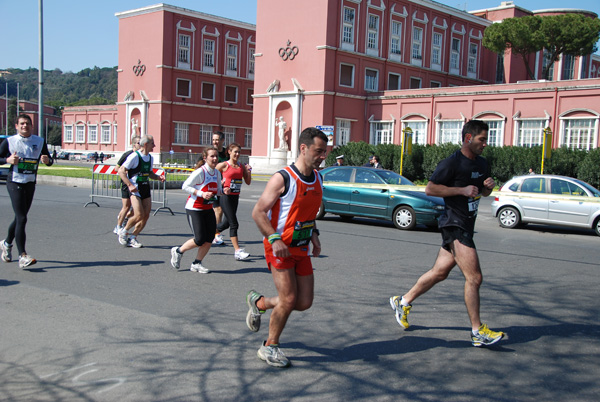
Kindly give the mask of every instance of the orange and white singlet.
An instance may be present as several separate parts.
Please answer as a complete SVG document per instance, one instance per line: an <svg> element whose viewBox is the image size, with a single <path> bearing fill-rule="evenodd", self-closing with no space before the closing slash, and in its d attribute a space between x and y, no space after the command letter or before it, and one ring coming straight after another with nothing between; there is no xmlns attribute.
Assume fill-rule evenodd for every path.
<svg viewBox="0 0 600 402"><path fill-rule="evenodd" d="M321 175L314 169L314 181L306 182L301 178L296 170L289 166L281 170L286 172L289 176L289 184L287 190L276 202L268 213L268 217L274 229L281 234L282 240L289 248L291 255L304 256L309 255L309 247L312 234L315 224L315 218L320 207L323 193ZM265 253L269 254L273 253L271 244L264 238Z"/></svg>
<svg viewBox="0 0 600 402"><path fill-rule="evenodd" d="M200 192L212 192L216 194L221 191L221 179L220 172L215 169L209 169L207 165L205 164L193 172L187 180L183 184L182 188L190 194L184 207L189 210L205 210L212 209L214 201L216 197L206 200L200 195ZM195 189L199 192L197 196L193 194Z"/></svg>

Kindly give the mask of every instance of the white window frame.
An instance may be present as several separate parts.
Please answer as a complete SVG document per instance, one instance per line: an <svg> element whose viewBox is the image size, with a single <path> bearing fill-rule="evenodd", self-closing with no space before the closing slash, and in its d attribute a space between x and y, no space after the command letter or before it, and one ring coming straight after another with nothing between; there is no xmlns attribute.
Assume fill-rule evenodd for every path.
<svg viewBox="0 0 600 402"><path fill-rule="evenodd" d="M238 87L234 85L226 85L224 86L224 90L223 99L224 103L235 104L239 103L238 102L239 94ZM226 98L227 92L227 88L234 88L235 90L235 101L227 100Z"/></svg>
<svg viewBox="0 0 600 402"><path fill-rule="evenodd" d="M206 82L202 82L201 91L201 99L203 100L214 101L216 96L216 84L212 82L204 81ZM204 97L204 91L203 91L205 83L206 84L212 85L213 89L212 93L213 97L212 98L208 98Z"/></svg>
<svg viewBox="0 0 600 402"><path fill-rule="evenodd" d="M366 51L367 55L375 56L379 56L379 33L380 17L375 14L369 13L367 19Z"/></svg>
<svg viewBox="0 0 600 402"><path fill-rule="evenodd" d="M539 74L543 73L543 69L549 65L550 64L548 77L551 82L554 78L554 63L550 63L550 52L546 49L544 49L542 55L542 70ZM541 80L545 77L540 77Z"/></svg>
<svg viewBox="0 0 600 402"><path fill-rule="evenodd" d="M413 134L412 135L412 143L420 145L427 145L427 132L428 120L404 120L400 123L402 123L402 130L408 127L412 129Z"/></svg>
<svg viewBox="0 0 600 402"><path fill-rule="evenodd" d="M343 7L342 12L342 20L341 45L342 49L347 50L354 51L354 44L355 40L354 37L355 33L356 9L349 7Z"/></svg>
<svg viewBox="0 0 600 402"><path fill-rule="evenodd" d="M547 127L549 122L547 116L542 118L527 118L523 119L519 118L515 119L515 127L514 146L532 147L544 144L543 143L543 130ZM534 141L535 138L538 141Z"/></svg>
<svg viewBox="0 0 600 402"><path fill-rule="evenodd" d="M252 88L247 88L246 91L246 104L249 105L253 105L253 101L254 89ZM250 91L252 91L251 95L250 92Z"/></svg>
<svg viewBox="0 0 600 402"><path fill-rule="evenodd" d="M559 145L574 149L590 150L597 147L599 117L595 116L585 117L578 116L580 117L574 117L560 118L561 124L561 132ZM574 126L578 122L583 122L586 121L590 123L589 127L581 126ZM585 138L582 142L582 137L587 137L587 141ZM582 131L587 131L587 133L582 133Z"/></svg>
<svg viewBox="0 0 600 402"><path fill-rule="evenodd" d="M64 140L62 141L70 143L74 142L73 129L73 125L65 125L64 128Z"/></svg>
<svg viewBox="0 0 600 402"><path fill-rule="evenodd" d="M337 146L341 146L345 145L350 142L351 134L351 130L352 120L346 119L337 119L336 126L336 138L335 142Z"/></svg>
<svg viewBox="0 0 600 402"><path fill-rule="evenodd" d="M181 98L191 98L192 92L192 84L191 80L187 79L177 78L176 81L176 97ZM181 95L179 92L179 85L180 81L187 81L188 83L188 91L187 89L188 94L187 96L185 95Z"/></svg>
<svg viewBox="0 0 600 402"><path fill-rule="evenodd" d="M216 60L215 53L216 39L210 39L204 38L203 43L203 58L202 62L203 64L202 71L210 73L214 73L216 68L215 64Z"/></svg>
<svg viewBox="0 0 600 402"><path fill-rule="evenodd" d="M252 130L251 128L247 128L245 129L244 138L244 147L247 148L251 148L252 146Z"/></svg>
<svg viewBox="0 0 600 402"><path fill-rule="evenodd" d="M437 120L436 140L436 144L439 145L446 143L459 144L459 146L462 142L462 128L464 124L464 120L460 119L448 119L446 120Z"/></svg>
<svg viewBox="0 0 600 402"><path fill-rule="evenodd" d="M411 58L411 62L413 65L422 66L423 52L423 28L417 27L413 27L412 39Z"/></svg>
<svg viewBox="0 0 600 402"><path fill-rule="evenodd" d="M375 69L367 68L365 68L365 83L364 87L365 91L372 92L378 92L379 71ZM367 74L368 70L369 71L375 72L375 77L369 77Z"/></svg>
<svg viewBox="0 0 600 402"><path fill-rule="evenodd" d="M471 42L469 45L469 50L467 68L467 76L470 78L477 78L477 72L478 50L479 46L475 43Z"/></svg>
<svg viewBox="0 0 600 402"><path fill-rule="evenodd" d="M88 131L88 143L97 144L98 142L98 125L96 124L89 124L87 128L88 128L87 133Z"/></svg>
<svg viewBox="0 0 600 402"><path fill-rule="evenodd" d="M113 143L116 144L118 143L118 135L117 126L115 123L113 126Z"/></svg>
<svg viewBox="0 0 600 402"><path fill-rule="evenodd" d="M255 68L255 48L251 47L248 51L248 78L252 79L254 78Z"/></svg>
<svg viewBox="0 0 600 402"><path fill-rule="evenodd" d="M174 144L185 144L185 145L189 144L189 124L187 123L179 122L175 122L174 133Z"/></svg>
<svg viewBox="0 0 600 402"><path fill-rule="evenodd" d="M423 87L422 84L422 78L418 77L410 77L409 84L409 89L419 89ZM419 83L419 87L417 88L412 88L412 84L413 80L418 81Z"/></svg>
<svg viewBox="0 0 600 402"><path fill-rule="evenodd" d="M393 20L392 19L390 29L390 50L389 59L396 61L402 61L402 29L403 25L401 21Z"/></svg>
<svg viewBox="0 0 600 402"><path fill-rule="evenodd" d="M199 139L201 145L211 145L212 143L213 127L209 125L201 125L200 128L200 135Z"/></svg>
<svg viewBox="0 0 600 402"><path fill-rule="evenodd" d="M83 124L76 124L75 131L75 142L81 144L85 143L85 125Z"/></svg>
<svg viewBox="0 0 600 402"><path fill-rule="evenodd" d="M234 127L223 127L223 132L225 136L224 139L224 146L226 147L230 144L237 141L235 141L236 128Z"/></svg>
<svg viewBox="0 0 600 402"><path fill-rule="evenodd" d="M238 60L239 48L238 44L232 43L227 43L226 68L226 75L231 76L238 76Z"/></svg>
<svg viewBox="0 0 600 402"><path fill-rule="evenodd" d="M443 34L438 32L433 32L432 37L432 45L431 64L431 68L436 70L441 71L442 65L442 60L443 38Z"/></svg>
<svg viewBox="0 0 600 402"><path fill-rule="evenodd" d="M110 144L111 136L111 127L110 123L101 125L100 142L103 144Z"/></svg>
<svg viewBox="0 0 600 402"><path fill-rule="evenodd" d="M370 144L374 145L383 144L393 144L394 121L370 121Z"/></svg>
<svg viewBox="0 0 600 402"><path fill-rule="evenodd" d="M402 77L401 74L397 73L389 72L388 75L388 87L387 85L388 90L398 90L402 89L401 84ZM390 85L390 77L393 75L398 77L398 88L391 88Z"/></svg>
<svg viewBox="0 0 600 402"><path fill-rule="evenodd" d="M561 54L561 80L570 80L574 79L575 75L575 56L568 54Z"/></svg>
<svg viewBox="0 0 600 402"><path fill-rule="evenodd" d="M339 85L345 87L352 88L354 87L355 77L355 66L351 64L347 63L340 63ZM348 66L352 68L351 80L351 84L350 85L346 85L341 83L342 73L342 66Z"/></svg>
<svg viewBox="0 0 600 402"><path fill-rule="evenodd" d="M453 74L460 75L461 55L461 45L462 41L460 38L452 37L451 40L450 68L450 73ZM457 47L455 47L455 43L459 43Z"/></svg>
<svg viewBox="0 0 600 402"><path fill-rule="evenodd" d="M493 146L503 146L504 141L505 129L505 121L502 119L481 119L489 126L488 133L488 145Z"/></svg>
<svg viewBox="0 0 600 402"><path fill-rule="evenodd" d="M191 43L192 39L191 35L180 33L178 34L177 61L177 68L190 69L191 67Z"/></svg>

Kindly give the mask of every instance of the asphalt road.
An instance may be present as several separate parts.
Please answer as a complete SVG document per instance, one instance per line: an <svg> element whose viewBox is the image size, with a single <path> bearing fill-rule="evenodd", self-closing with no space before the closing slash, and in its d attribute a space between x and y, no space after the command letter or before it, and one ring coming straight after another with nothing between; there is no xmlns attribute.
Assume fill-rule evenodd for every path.
<svg viewBox="0 0 600 402"><path fill-rule="evenodd" d="M183 210L185 195L177 190L169 191L169 203L176 216L163 211L152 217L140 238L144 249L123 249L112 232L121 201L100 200L100 207L88 206L89 189L39 185L28 222L28 252L39 260L30 270L19 270L17 263L0 264L0 400L15 401L414 401L514 401L598 401L600 369L599 238L592 232L529 225L528 229L502 230L491 216L488 199L482 203L475 239L483 266L482 318L491 328L508 332L509 339L487 350L470 346L468 319L462 298L463 278L459 270L415 302L410 316L411 328L403 332L396 322L387 298L405 292L433 262L439 249L440 234L421 227L412 232L398 231L390 222L356 219L348 224L331 215L319 222L324 256L315 260L316 298L310 311L293 313L281 338L283 349L294 365L289 369L274 369L258 359L255 353L266 335L269 312L264 317L261 332L252 334L245 326L245 294L251 288L272 295L275 289L262 257L261 239L249 214L264 185L264 181L244 186L240 210L240 239L253 258L249 261L235 262L231 246L214 247L203 263L214 272L206 275L170 268L168 250L191 236ZM4 184L0 184L0 226L5 230L13 215ZM189 267L194 253L183 256L182 267Z"/></svg>

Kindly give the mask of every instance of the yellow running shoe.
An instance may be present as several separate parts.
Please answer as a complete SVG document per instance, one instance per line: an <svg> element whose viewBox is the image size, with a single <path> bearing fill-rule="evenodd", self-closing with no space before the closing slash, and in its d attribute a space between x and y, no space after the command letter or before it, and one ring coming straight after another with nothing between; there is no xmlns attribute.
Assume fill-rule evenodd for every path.
<svg viewBox="0 0 600 402"><path fill-rule="evenodd" d="M402 296L394 296L390 298L390 304L392 308L395 312L396 319L399 324L405 329L409 328L409 324L407 320L407 317L412 307L412 305L405 306L401 305L401 300Z"/></svg>
<svg viewBox="0 0 600 402"><path fill-rule="evenodd" d="M502 332L497 332L490 330L486 324L481 324L478 330L478 335L471 334L472 345L476 347L484 346L488 346L493 344L501 340L506 334Z"/></svg>

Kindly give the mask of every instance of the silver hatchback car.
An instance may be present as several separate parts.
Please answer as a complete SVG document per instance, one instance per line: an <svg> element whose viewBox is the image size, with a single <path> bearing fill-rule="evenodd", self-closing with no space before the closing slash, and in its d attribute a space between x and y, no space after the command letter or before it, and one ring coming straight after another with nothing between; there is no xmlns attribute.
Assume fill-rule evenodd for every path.
<svg viewBox="0 0 600 402"><path fill-rule="evenodd" d="M498 218L500 226L506 228L514 228L522 224L531 223L556 225L585 228L592 228L600 237L600 191L587 183L571 177L552 175L527 175L512 178L500 188L492 202L492 215Z"/></svg>

